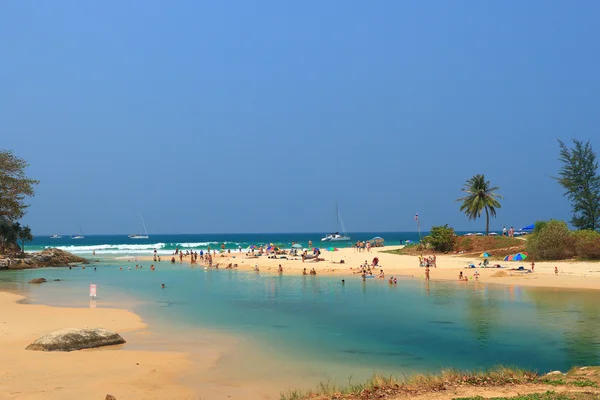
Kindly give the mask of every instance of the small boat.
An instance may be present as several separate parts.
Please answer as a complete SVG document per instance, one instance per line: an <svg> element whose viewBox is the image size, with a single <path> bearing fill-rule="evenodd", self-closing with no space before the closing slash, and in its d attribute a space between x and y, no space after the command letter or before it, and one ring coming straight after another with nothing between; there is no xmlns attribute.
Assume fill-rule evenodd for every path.
<svg viewBox="0 0 600 400"><path fill-rule="evenodd" d="M322 237L321 241L348 241L352 239L346 235L339 234L337 231L336 233L332 233L328 234L323 238Z"/></svg>
<svg viewBox="0 0 600 400"><path fill-rule="evenodd" d="M84 239L84 235L81 226L80 227L80 234L72 235L70 238L74 240L83 239Z"/></svg>
<svg viewBox="0 0 600 400"><path fill-rule="evenodd" d="M340 215L338 205L336 201L336 223L338 230L337 232L328 234L320 240L323 242L351 241L351 238L347 234L342 220Z"/></svg>
<svg viewBox="0 0 600 400"><path fill-rule="evenodd" d="M145 234L138 233L129 235L127 236L131 239L147 239L149 238L148 233L146 228L145 223L142 216L140 215Z"/></svg>
<svg viewBox="0 0 600 400"><path fill-rule="evenodd" d="M55 235L50 236L50 239L59 239L63 237L59 235L57 235L55 234Z"/></svg>

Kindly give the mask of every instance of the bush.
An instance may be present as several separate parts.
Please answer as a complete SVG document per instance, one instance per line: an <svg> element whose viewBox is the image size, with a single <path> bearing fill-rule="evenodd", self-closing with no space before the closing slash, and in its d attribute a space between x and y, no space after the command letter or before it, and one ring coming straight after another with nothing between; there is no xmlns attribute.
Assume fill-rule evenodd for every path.
<svg viewBox="0 0 600 400"><path fill-rule="evenodd" d="M575 245L575 240L565 221L551 220L547 222L536 222L534 232L527 240L527 250L530 256L535 259L544 260L558 260L572 257L576 254Z"/></svg>
<svg viewBox="0 0 600 400"><path fill-rule="evenodd" d="M453 250L454 246L454 242L455 234L454 229L450 227L447 224L443 226L433 226L430 231L430 234L423 239L425 245L436 251L443 252L449 252Z"/></svg>
<svg viewBox="0 0 600 400"><path fill-rule="evenodd" d="M586 259L596 260L600 259L600 233L592 230L582 230L573 232L572 235L574 241L575 249L577 256Z"/></svg>

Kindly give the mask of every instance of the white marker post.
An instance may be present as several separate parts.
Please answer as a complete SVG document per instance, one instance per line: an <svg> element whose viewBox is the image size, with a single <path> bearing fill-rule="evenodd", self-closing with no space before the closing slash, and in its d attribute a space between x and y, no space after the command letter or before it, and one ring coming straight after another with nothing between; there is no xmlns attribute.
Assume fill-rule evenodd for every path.
<svg viewBox="0 0 600 400"><path fill-rule="evenodd" d="M93 297L95 300L97 293L97 288L96 284L90 284L90 297Z"/></svg>

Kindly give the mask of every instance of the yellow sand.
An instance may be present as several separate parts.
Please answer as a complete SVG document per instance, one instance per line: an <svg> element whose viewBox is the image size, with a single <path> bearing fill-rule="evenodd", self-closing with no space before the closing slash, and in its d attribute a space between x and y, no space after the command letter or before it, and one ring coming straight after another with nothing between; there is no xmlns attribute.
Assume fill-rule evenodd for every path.
<svg viewBox="0 0 600 400"><path fill-rule="evenodd" d="M521 266L531 270L531 264L529 260L518 262L491 261L492 265L498 263L507 268L502 269L490 268L465 268L470 264L477 265L484 260L476 256L470 257L459 255L438 255L437 260L437 268L431 268L430 280L458 280L460 270L472 281L475 270L479 272L479 281L484 282L536 287L546 287L592 289L600 289L600 262L580 262L570 261L548 262L536 262L534 273L526 273L509 270ZM310 271L314 267L318 274L338 275L342 278L359 277L356 273L365 261L371 263L374 257L378 257L380 267L373 269L376 276L380 269L384 270L386 279L392 276L407 276L424 280L424 268L419 267L418 257L385 253L384 251L398 249L400 246L390 246L382 248L374 248L369 252L357 252L352 248L340 248L334 252L322 251L321 256L325 261L301 261L300 256L296 259L273 259L262 256L255 258L247 257L245 252L219 253L213 258L213 264L219 264L219 268L224 268L230 263L237 263L240 270L253 270L257 265L261 274L277 274L278 265L282 266L285 274L301 274L304 267ZM159 268L169 268L171 256L163 256L161 263L153 263ZM491 276L499 271L504 271L508 276ZM143 257L144 262L152 263L152 257ZM190 263L190 257L184 257L183 263ZM553 271L558 266L558 275ZM180 263L178 256L175 263ZM205 265L198 264L199 269ZM342 265L339 260L345 260Z"/></svg>

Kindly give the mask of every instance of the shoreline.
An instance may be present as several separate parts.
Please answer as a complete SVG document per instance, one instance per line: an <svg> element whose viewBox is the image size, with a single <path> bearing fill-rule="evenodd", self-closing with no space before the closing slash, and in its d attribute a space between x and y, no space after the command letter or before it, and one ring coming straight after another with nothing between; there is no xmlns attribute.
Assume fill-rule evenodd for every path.
<svg viewBox="0 0 600 400"><path fill-rule="evenodd" d="M534 273L526 273L510 270L522 266L526 269L531 269L531 261L527 260L520 262L499 262L506 268L468 268L469 263L477 265L484 259L460 255L438 255L436 268L431 268L431 281L454 281L466 285L479 283L548 288L600 290L600 261L536 261ZM320 255L325 261L303 261L298 257L291 259L268 258L267 256L247 257L245 252L217 253L213 258L213 265L219 264L219 269L223 269L229 264L238 264L237 270L252 271L258 266L260 274L277 274L278 265L282 266L284 274L294 274L301 275L304 268L308 271L314 267L318 275L337 276L341 279L353 278L360 279L359 268L366 261L371 264L373 257L379 257L379 267L373 268L373 276L377 279L380 269L384 270L385 280L392 276L399 277L410 277L416 279L424 279L424 268L419 266L418 256L392 254L384 252L401 248L401 246L387 246L372 249L368 252L357 252L352 248L341 248L332 253L325 251ZM147 265L152 263L158 268L167 268L172 264L170 260L171 256L163 257L161 262L153 262L153 256L138 256L135 262L142 262ZM197 264L192 264L188 255L181 263L176 257L175 265L189 265L196 269L207 267L199 259ZM469 281L458 281L460 271L468 277ZM476 270L480 274L477 281L473 275ZM127 261L118 258L117 263ZM558 268L558 275L554 271L554 267ZM345 260L342 265L338 260Z"/></svg>

